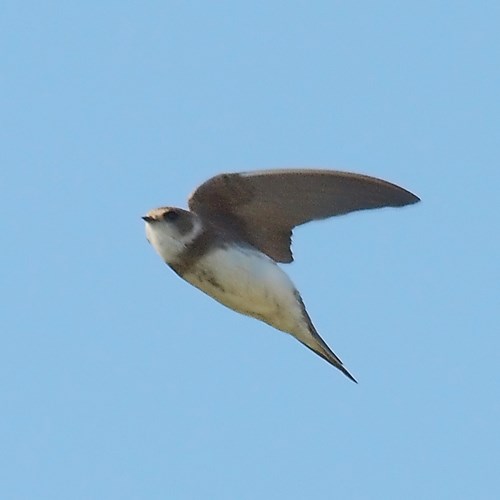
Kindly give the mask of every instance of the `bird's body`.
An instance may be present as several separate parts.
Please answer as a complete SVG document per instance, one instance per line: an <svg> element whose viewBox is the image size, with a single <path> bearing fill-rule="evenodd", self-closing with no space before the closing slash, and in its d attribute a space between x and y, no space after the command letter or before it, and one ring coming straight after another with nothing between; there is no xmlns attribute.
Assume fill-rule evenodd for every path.
<svg viewBox="0 0 500 500"><path fill-rule="evenodd" d="M252 248L233 245L229 247L216 248L205 255L188 271L182 277L187 281L227 307L241 313L263 321L280 330L291 333L296 329L299 322L301 310L297 307L296 292L295 288L288 276L276 263L260 252Z"/></svg>
<svg viewBox="0 0 500 500"><path fill-rule="evenodd" d="M293 199L286 199L287 180L296 180L290 184L295 198L300 191L300 181L311 184L312 179L316 189L325 188L325 181L338 180L343 176L352 176L355 180L378 184L387 190L363 201L370 206L355 209L387 205L390 200L383 200L385 196L406 193L402 200L392 199L393 204L405 204L418 201L416 197L401 188L377 179L337 172L285 170L245 174L223 174L207 181L190 198L190 211L172 207L164 207L150 211L145 217L147 238L166 263L183 279L224 305L236 311L263 321L276 328L292 335L309 348L339 369L351 379L356 381L317 333L305 308L301 296L288 276L276 262L291 262L290 242L291 228L301 222L301 218L323 218L332 212L340 210L339 206L325 210L325 201L320 193L318 202L303 210ZM273 182L280 179L282 186L274 189L275 198L266 195L261 200L254 190L260 186L251 177L260 175L266 182L266 177ZM287 221L289 214L298 221ZM252 206L256 198L258 203Z"/></svg>

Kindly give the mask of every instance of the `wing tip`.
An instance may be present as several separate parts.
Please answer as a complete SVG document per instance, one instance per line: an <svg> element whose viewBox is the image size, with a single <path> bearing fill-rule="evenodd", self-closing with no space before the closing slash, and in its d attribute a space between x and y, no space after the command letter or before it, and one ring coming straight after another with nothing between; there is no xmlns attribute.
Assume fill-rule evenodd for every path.
<svg viewBox="0 0 500 500"><path fill-rule="evenodd" d="M408 199L407 204L409 205L421 202L421 198L414 194L408 191L407 190L408 195Z"/></svg>
<svg viewBox="0 0 500 500"><path fill-rule="evenodd" d="M398 191L393 193L392 200L385 206L400 207L416 204L422 200L418 196L407 190L398 186L397 185Z"/></svg>

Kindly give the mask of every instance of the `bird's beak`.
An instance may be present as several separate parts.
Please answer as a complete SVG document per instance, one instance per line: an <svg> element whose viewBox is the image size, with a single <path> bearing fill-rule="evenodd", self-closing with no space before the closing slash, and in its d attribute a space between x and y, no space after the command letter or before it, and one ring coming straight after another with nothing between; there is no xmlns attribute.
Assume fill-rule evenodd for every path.
<svg viewBox="0 0 500 500"><path fill-rule="evenodd" d="M141 217L145 222L150 223L154 221L155 219L153 217L146 215Z"/></svg>

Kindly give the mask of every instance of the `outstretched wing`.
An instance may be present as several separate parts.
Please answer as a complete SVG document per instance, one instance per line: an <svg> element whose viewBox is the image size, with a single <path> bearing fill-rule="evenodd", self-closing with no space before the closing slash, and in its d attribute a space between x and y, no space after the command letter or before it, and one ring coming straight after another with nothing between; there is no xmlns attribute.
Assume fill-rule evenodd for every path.
<svg viewBox="0 0 500 500"><path fill-rule="evenodd" d="M210 179L197 188L189 200L189 206L192 211L227 227L277 262L289 263L293 260L290 247L292 230L295 226L317 219L322 219L355 211L391 206L398 207L418 202L419 198L405 189L380 179L358 174L326 170L286 169L259 171L244 173L221 174Z"/></svg>

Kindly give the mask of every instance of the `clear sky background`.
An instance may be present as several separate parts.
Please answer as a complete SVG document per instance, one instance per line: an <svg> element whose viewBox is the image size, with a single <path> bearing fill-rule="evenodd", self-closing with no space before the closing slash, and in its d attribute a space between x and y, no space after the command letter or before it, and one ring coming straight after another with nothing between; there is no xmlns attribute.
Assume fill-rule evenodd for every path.
<svg viewBox="0 0 500 500"><path fill-rule="evenodd" d="M3 2L0 17L1 66L0 211L2 219L0 389L0 499L331 499L500 499L500 222L500 2L282 1L248 2L95 2ZM164 203L183 206L194 187L216 173L278 167L324 167L371 174L399 184L418 194L424 201L411 207L358 213L297 228L294 241L295 263L286 267L299 289L319 331L360 382L357 386L292 338L227 309L180 280L148 246L140 215Z"/></svg>

